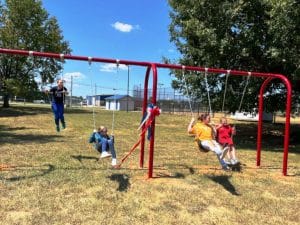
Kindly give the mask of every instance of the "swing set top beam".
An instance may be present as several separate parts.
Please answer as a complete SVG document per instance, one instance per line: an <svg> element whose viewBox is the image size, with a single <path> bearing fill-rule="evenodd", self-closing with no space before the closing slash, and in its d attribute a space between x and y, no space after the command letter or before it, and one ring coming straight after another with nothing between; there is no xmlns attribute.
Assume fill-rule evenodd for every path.
<svg viewBox="0 0 300 225"><path fill-rule="evenodd" d="M147 62L127 60L123 60L106 58L92 57L73 55L67 54L63 54L44 52L30 51L26 50L10 49L0 48L0 53L4 54L17 55L30 56L34 56L50 58L54 58L62 61L66 59L71 60L84 61L88 61L89 63L93 62L112 63L130 65L148 67L150 67L154 65L158 68L175 69L190 71L197 71L211 73L230 73L230 75L239 75L246 76L251 74L251 76L268 78L268 77L284 79L286 77L280 74L267 73L255 72L251 72L235 70L217 69L213 68L209 68L194 66L187 66L175 64L167 64L151 62Z"/></svg>

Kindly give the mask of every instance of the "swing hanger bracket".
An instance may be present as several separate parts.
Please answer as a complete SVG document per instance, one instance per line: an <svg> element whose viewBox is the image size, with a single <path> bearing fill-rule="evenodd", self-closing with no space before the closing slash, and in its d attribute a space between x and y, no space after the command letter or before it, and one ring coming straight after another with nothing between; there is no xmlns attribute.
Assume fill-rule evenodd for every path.
<svg viewBox="0 0 300 225"><path fill-rule="evenodd" d="M119 59L116 59L117 69L119 67L120 61Z"/></svg>
<svg viewBox="0 0 300 225"><path fill-rule="evenodd" d="M64 59L64 54L60 54L60 60L63 61Z"/></svg>
<svg viewBox="0 0 300 225"><path fill-rule="evenodd" d="M92 62L92 60L93 58L89 56L88 58L88 62L90 66Z"/></svg>

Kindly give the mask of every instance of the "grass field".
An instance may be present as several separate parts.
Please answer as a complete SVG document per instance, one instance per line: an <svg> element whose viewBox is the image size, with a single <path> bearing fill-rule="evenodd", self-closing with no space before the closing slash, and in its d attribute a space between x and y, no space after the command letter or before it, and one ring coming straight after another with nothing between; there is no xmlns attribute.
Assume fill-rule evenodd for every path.
<svg viewBox="0 0 300 225"><path fill-rule="evenodd" d="M241 172L226 172L221 170L214 155L210 153L200 153L186 132L186 127L190 120L190 115L179 115L163 114L156 118L156 136L154 159L154 179L147 179L147 162L148 146L146 151L145 168L139 169L139 155L137 149L119 169L111 169L109 158L98 161L99 155L87 141L93 129L92 109L87 108L79 109L67 109L65 115L68 128L59 133L55 131L52 114L48 106L16 105L8 109L0 108L0 224L6 225L21 224L57 225L78 224L92 225L105 224L131 225L166 224L182 225L191 224L222 224L226 225L243 224L273 224L300 224L300 137L299 120L292 118L291 139L288 166L288 176L282 176L283 139L282 134L283 124L264 124L264 130L261 168L256 167L256 123L235 123L238 132L235 138L239 158L242 163ZM138 128L140 120L140 112L116 112L115 125L116 149L120 160L138 139ZM97 125L106 125L111 131L112 113L104 110L95 110Z"/></svg>

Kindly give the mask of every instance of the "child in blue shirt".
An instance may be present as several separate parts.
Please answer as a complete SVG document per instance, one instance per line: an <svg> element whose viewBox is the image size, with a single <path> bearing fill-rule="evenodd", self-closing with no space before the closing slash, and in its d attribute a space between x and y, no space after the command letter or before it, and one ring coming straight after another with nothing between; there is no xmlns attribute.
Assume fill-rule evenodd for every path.
<svg viewBox="0 0 300 225"><path fill-rule="evenodd" d="M108 131L106 127L104 126L100 126L97 131L93 132L89 140L90 143L95 143L95 149L101 154L100 158L112 157L112 166L116 166L117 165L116 154L114 146L114 141L113 137L108 135L107 132ZM109 154L107 151L108 149L110 152Z"/></svg>
<svg viewBox="0 0 300 225"><path fill-rule="evenodd" d="M61 121L62 127L64 130L66 127L66 125L64 117L64 105L65 95L68 95L67 88L64 87L64 84L62 79L58 79L60 80L57 80L57 86L51 88L50 91L46 91L46 93L50 93L51 95L51 107L54 114L56 129L58 133L60 130L59 121Z"/></svg>

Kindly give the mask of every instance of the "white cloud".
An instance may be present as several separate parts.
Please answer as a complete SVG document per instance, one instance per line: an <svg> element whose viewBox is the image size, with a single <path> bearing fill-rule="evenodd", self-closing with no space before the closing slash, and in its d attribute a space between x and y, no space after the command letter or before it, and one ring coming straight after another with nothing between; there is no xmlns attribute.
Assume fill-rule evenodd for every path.
<svg viewBox="0 0 300 225"><path fill-rule="evenodd" d="M103 72L116 72L117 70L117 64L108 63L106 64L102 64L100 68L100 71ZM127 70L128 67L127 66L123 64L119 64L119 70Z"/></svg>
<svg viewBox="0 0 300 225"><path fill-rule="evenodd" d="M123 32L130 32L134 29L138 29L139 27L137 24L135 27L132 25L120 22L114 22L116 23L112 24L112 28L113 27L117 30Z"/></svg>

